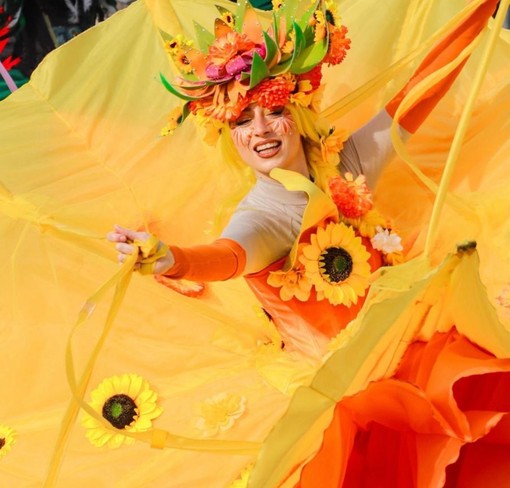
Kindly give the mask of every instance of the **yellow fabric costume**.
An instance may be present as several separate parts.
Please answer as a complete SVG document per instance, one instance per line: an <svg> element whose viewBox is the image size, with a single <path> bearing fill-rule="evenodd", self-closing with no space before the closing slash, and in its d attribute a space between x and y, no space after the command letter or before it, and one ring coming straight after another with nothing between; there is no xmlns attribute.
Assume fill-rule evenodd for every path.
<svg viewBox="0 0 510 488"><path fill-rule="evenodd" d="M0 486L225 487L239 478L243 469L256 461L249 486L264 487L295 483L296 468L315 452L338 399L362 390L372 380L391 374L412 338L428 339L454 323L462 334L498 357L510 357L510 229L509 112L510 104L510 37L498 29L502 16L487 30L453 89L407 146L411 165L397 157L379 183L376 199L381 210L391 217L406 240L410 261L380 275L358 319L336 343L337 350L322 370L280 350L275 333L242 280L208 285L201 298L187 297L158 284L152 277L130 273L132 262L118 268L112 247L103 237L115 222L134 228L146 228L167 242L184 245L206 241L215 209L229 193L230 180L216 149L202 145L200 131L188 123L166 139L158 136L173 101L159 82L159 72L169 76L172 70L158 31L192 33L194 20L206 26L216 13L215 3L228 7L229 2L141 0L46 57L28 84L0 104L0 198L1 254L0 401ZM328 71L323 113L336 125L353 130L377 111L403 83L445 24L466 8L464 1L403 1L346 0L339 5L353 45L339 71ZM104 379L116 376L107 390L125 383L144 396L147 407L140 415L156 429L132 434L133 443L113 449L91 445L82 424L104 430L99 420L81 421L78 400L91 401L91 393ZM384 333L373 341L365 325L375 317L384 323ZM478 254L469 249L448 257L458 242L476 239ZM354 356L343 382L329 374ZM439 205L432 210L445 162L449 161L447 178L439 189ZM145 384L136 375L141 375L158 397L143 393ZM474 106L471 118L460 116L471 100ZM113 439L114 430L101 439ZM461 132L454 136L459 118Z"/></svg>

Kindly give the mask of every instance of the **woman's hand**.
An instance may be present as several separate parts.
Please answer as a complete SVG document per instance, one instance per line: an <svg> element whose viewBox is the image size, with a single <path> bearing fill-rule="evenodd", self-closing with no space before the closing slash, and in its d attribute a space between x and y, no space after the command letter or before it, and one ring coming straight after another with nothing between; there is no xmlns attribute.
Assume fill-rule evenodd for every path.
<svg viewBox="0 0 510 488"><path fill-rule="evenodd" d="M155 274L162 274L169 270L174 265L175 260L173 255L163 242L158 241L156 248L153 252L145 256L139 246L134 244L135 242L142 243L146 243L153 237L150 233L144 232L139 232L116 225L113 231L107 234L107 240L117 243L115 247L118 252L118 259L119 263L123 263L127 257L138 251L139 253L135 269L144 271L147 267L146 264L150 262L151 266L151 272ZM161 251L166 251L152 263L151 257Z"/></svg>

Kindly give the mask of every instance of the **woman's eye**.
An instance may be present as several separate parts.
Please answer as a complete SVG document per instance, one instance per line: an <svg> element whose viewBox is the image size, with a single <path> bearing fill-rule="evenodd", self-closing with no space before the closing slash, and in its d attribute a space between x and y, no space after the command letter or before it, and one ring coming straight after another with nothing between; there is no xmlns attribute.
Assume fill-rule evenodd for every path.
<svg viewBox="0 0 510 488"><path fill-rule="evenodd" d="M283 114L284 110L284 109L282 106L281 108L277 108L273 110L269 113L269 115L274 116L278 116Z"/></svg>
<svg viewBox="0 0 510 488"><path fill-rule="evenodd" d="M251 121L251 119L247 118L245 119L239 119L234 122L234 126L237 127L243 126L249 124Z"/></svg>

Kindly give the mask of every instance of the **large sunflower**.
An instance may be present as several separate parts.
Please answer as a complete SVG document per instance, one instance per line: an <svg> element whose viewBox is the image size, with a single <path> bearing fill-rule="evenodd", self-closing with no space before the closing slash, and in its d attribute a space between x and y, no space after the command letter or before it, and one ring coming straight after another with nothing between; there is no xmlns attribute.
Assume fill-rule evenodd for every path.
<svg viewBox="0 0 510 488"><path fill-rule="evenodd" d="M0 459L4 456L11 450L12 446L15 442L15 433L10 427L0 424Z"/></svg>
<svg viewBox="0 0 510 488"><path fill-rule="evenodd" d="M359 296L363 296L369 284L370 266L368 262L370 254L362 243L361 238L357 237L353 229L342 223L330 223L324 228L319 228L316 233L311 235L311 243L303 248L302 255L300 259L305 268L308 277L317 291L317 297L320 301L325 298L335 305L342 304L348 306L357 302Z"/></svg>
<svg viewBox="0 0 510 488"><path fill-rule="evenodd" d="M81 422L87 429L86 435L92 444L99 447L106 445L111 448L116 448L124 443L132 444L134 439L123 435L121 431L134 432L140 432L150 429L152 425L151 421L160 415L162 410L157 404L157 394L151 390L147 381L140 376L132 374L125 374L104 379L95 390L91 391L91 399L90 406L106 419L114 428L118 429L118 433L112 430L107 429L96 419L85 412Z"/></svg>

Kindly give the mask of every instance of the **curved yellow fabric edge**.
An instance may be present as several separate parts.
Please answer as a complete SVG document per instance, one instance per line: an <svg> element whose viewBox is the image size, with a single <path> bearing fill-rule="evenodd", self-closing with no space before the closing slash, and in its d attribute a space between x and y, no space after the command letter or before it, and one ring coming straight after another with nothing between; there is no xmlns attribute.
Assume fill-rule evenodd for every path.
<svg viewBox="0 0 510 488"><path fill-rule="evenodd" d="M271 170L270 176L281 183L288 191L302 191L308 194L309 199L304 214L299 235L292 248L285 266L286 270L290 268L295 264L297 257L298 246L301 235L307 230L323 220L330 218L338 218L338 212L335 205L330 198L308 179L304 176L298 173L278 168Z"/></svg>

